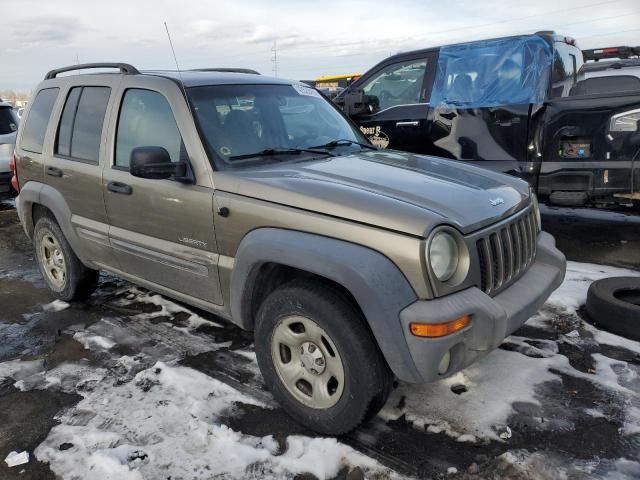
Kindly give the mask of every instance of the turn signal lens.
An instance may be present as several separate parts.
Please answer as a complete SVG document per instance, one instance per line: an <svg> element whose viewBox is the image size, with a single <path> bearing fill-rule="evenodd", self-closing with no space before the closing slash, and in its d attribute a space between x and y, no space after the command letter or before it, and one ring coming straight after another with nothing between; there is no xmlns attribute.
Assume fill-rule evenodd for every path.
<svg viewBox="0 0 640 480"><path fill-rule="evenodd" d="M11 170L13 173L10 183L14 190L19 193L19 184L18 179L17 166L15 160L15 155L14 153L11 157L9 165Z"/></svg>
<svg viewBox="0 0 640 480"><path fill-rule="evenodd" d="M428 337L433 338L446 336L461 330L468 326L471 321L471 315L465 315L452 321L444 323L437 323L433 324L419 323L414 322L410 323L410 329L412 334L419 337Z"/></svg>

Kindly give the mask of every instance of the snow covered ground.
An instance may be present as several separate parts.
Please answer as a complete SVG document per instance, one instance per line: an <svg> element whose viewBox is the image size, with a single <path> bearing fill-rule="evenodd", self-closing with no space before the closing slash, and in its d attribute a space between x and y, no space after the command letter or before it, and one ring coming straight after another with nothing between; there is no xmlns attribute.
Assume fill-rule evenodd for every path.
<svg viewBox="0 0 640 480"><path fill-rule="evenodd" d="M261 381L251 346L246 337L203 337L202 333L227 328L162 297L124 283L110 294L110 306L131 314L124 319L108 316L88 326L78 322L64 330L92 354L93 358L63 363L49 369L41 359L0 363L0 384L10 380L20 391L45 390L80 394L83 400L58 415L59 422L33 453L38 460L46 462L60 478L127 479L291 478L308 473L319 479L333 479L342 471L362 471L367 478L401 478L395 472L339 440L294 434L281 438L270 435L252 435L230 427L228 422L244 408L253 408L267 416L276 406L267 391L255 396L180 363L184 356L223 352L241 359L248 383ZM522 478L592 478L623 479L640 478L640 421L640 344L597 329L580 318L578 309L584 303L589 282L602 277L640 274L629 270L570 262L565 282L525 328L506 340L502 347L454 377L429 385L399 385L380 415L380 421L404 421L422 435L442 435L466 449L489 447L500 454L486 462L502 476L518 475ZM591 444L582 425L598 425L615 424L611 449L600 445L595 428ZM442 465L442 474L451 478L467 475L466 466ZM549 439L548 450L531 451L531 435ZM69 311L62 301L40 307L64 316ZM554 447L565 437L577 446Z"/></svg>

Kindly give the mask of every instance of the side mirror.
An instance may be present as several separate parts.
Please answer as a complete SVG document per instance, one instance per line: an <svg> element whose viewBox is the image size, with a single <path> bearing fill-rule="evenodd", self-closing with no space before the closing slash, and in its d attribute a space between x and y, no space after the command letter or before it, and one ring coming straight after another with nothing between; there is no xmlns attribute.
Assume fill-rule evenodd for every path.
<svg viewBox="0 0 640 480"><path fill-rule="evenodd" d="M130 172L133 176L150 179L168 179L173 177L177 180L185 180L188 170L186 162L172 162L169 154L165 148L156 146L145 146L143 147L137 147L132 150L130 157Z"/></svg>
<svg viewBox="0 0 640 480"><path fill-rule="evenodd" d="M363 90L349 91L344 94L344 107L343 107L345 114L351 117L366 114L370 114L377 110L377 97L364 94Z"/></svg>

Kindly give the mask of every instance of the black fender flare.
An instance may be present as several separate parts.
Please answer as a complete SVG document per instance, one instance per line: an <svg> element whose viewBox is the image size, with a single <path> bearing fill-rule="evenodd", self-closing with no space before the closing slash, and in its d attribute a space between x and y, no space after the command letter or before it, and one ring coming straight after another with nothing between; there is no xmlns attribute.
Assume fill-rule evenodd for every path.
<svg viewBox="0 0 640 480"><path fill-rule="evenodd" d="M267 262L288 266L312 273L338 283L351 293L360 307L384 357L395 375L405 382L419 382L420 378L408 348L399 317L400 310L417 300L416 294L405 277L392 261L377 251L352 243L320 235L275 228L260 228L250 232L242 240L237 251L231 278L231 288L230 307L233 321L243 328L253 330L253 322L251 301L253 288L257 288L255 281L259 268Z"/></svg>
<svg viewBox="0 0 640 480"><path fill-rule="evenodd" d="M72 225L71 211L63 196L59 191L48 185L34 181L30 181L23 186L17 199L17 209L24 229L28 237L32 239L33 233L34 222L32 217L33 205L38 203L52 212L65 237L76 254L85 265L92 265L88 258L83 258L81 245L78 237Z"/></svg>

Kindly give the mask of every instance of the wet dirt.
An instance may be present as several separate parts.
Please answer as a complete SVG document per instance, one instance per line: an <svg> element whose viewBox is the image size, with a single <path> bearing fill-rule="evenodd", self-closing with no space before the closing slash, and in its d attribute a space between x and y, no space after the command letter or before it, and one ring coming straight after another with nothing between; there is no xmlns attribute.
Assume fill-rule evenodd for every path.
<svg viewBox="0 0 640 480"><path fill-rule="evenodd" d="M4 389L0 388L0 477L4 480L24 479L35 480L48 480L57 478L49 468L48 464L37 461L33 455L33 451L47 436L51 428L58 423L54 418L59 412L78 403L82 398L78 395L71 395L63 393L37 390L22 392L17 390L13 387L8 387ZM4 460L11 451L21 452L27 450L30 455L30 462L24 465L10 468L5 464Z"/></svg>

